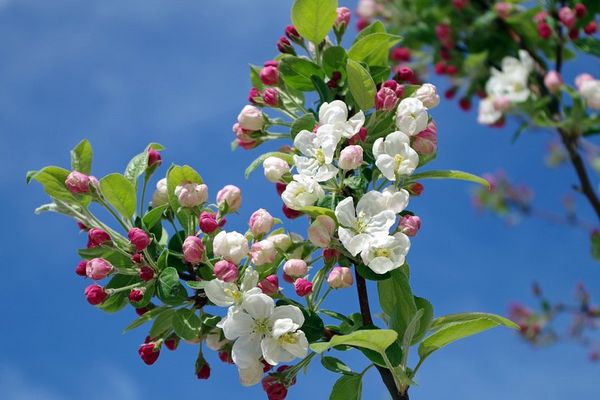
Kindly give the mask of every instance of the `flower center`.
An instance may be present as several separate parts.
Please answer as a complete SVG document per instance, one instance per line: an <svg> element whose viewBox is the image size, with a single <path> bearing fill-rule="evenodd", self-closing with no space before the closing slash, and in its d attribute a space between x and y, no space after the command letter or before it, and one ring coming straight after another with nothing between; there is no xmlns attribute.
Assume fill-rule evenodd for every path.
<svg viewBox="0 0 600 400"><path fill-rule="evenodd" d="M243 300L243 292L242 292L238 290L233 290L229 288L225 288L224 291L227 295L231 297L235 305L240 306Z"/></svg>
<svg viewBox="0 0 600 400"><path fill-rule="evenodd" d="M377 249L375 252L376 257L384 257L389 258L390 254L391 256L391 252L389 249L385 248L379 248L381 249Z"/></svg>
<svg viewBox="0 0 600 400"><path fill-rule="evenodd" d="M297 335L291 332L289 332L279 337L278 341L280 345L289 344L296 344L298 341Z"/></svg>
<svg viewBox="0 0 600 400"><path fill-rule="evenodd" d="M396 168L397 169L398 169L403 161L404 161L404 157L402 155L398 154L397 153L394 157Z"/></svg>
<svg viewBox="0 0 600 400"><path fill-rule="evenodd" d="M365 213L362 211L358 213L357 218L355 225L355 231L358 233L362 233L367 227L367 219Z"/></svg>
<svg viewBox="0 0 600 400"><path fill-rule="evenodd" d="M258 319L256 320L255 321L254 327L254 331L255 333L266 334L270 334L271 329L270 328L269 320L267 319Z"/></svg>
<svg viewBox="0 0 600 400"><path fill-rule="evenodd" d="M315 154L315 158L320 165L326 164L325 163L325 156L323 150L320 148L316 150Z"/></svg>

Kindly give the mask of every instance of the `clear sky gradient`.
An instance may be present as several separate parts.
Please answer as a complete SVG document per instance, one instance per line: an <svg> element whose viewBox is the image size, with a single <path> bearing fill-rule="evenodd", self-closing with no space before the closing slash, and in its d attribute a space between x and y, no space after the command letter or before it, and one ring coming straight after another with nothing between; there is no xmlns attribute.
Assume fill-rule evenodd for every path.
<svg viewBox="0 0 600 400"><path fill-rule="evenodd" d="M121 329L136 317L131 307L113 316L89 307L82 294L87 283L72 272L78 260L75 250L86 243L71 220L51 214L34 216L33 209L47 200L39 185L24 186L25 171L48 165L68 166L70 148L83 138L91 140L95 150L94 174L98 176L123 169L128 160L152 140L165 144L164 163L189 163L202 173L213 197L222 185L233 182L244 190L244 202L239 218L230 218L229 228L244 229L249 213L262 206L280 217L280 202L273 187L258 173L244 181L243 170L259 153L230 150L231 126L249 91L248 63L259 64L275 55L275 43L288 22L291 1L106 0L98 1L38 0L0 0L0 191L2 198L2 276L0 280L1 338L0 363L0 399L29 400L211 398L261 399L264 395L259 387L245 389L238 385L235 368L221 364L213 353L208 356L213 369L210 381L196 381L193 369L196 347L183 345L174 353L165 350L153 368L143 365L136 350L147 332L143 328L123 335ZM423 219L423 229L413 241L409 257L416 294L431 299L437 315L465 311L505 312L510 301L530 298L530 282L537 278L550 296L562 300L570 299L576 282L586 281L593 295L599 293L600 266L589 259L586 233L526 220L514 229L492 216L479 216L470 206L471 183L429 181L424 194L410 205ZM412 390L413 399L456 399L465 400L598 399L600 365L589 363L583 350L569 343L545 350L533 350L507 330L495 330L450 346L429 358ZM474 112L462 113L456 103L446 102L432 112L439 126L439 155L430 168L463 169L477 174L502 168L517 181L534 182L535 202L542 208L561 211L560 198L576 180L568 166L549 172L541 161L550 135L544 132L527 133L514 146L509 142L515 127L495 131L476 125ZM288 399L325 399L336 376L316 363L291 391ZM353 289L332 296L327 307L347 311L358 309ZM364 391L366 400L387 399L376 373L367 374ZM357 369L365 364L361 358L338 354ZM587 60L569 74L586 69L599 69ZM585 203L577 201L583 214L591 216ZM293 225L300 231L304 222Z"/></svg>

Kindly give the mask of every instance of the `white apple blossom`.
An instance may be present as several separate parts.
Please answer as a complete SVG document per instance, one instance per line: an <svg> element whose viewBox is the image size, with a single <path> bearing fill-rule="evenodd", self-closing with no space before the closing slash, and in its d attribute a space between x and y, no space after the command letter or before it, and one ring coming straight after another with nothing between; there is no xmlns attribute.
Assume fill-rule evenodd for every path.
<svg viewBox="0 0 600 400"><path fill-rule="evenodd" d="M153 207L157 207L163 205L168 204L167 180L166 178L163 178L158 181L156 185L156 189L153 194L151 205Z"/></svg>
<svg viewBox="0 0 600 400"><path fill-rule="evenodd" d="M368 244L375 236L381 235L388 236L390 227L395 223L396 217L395 212L385 208L384 203L383 195L376 191L370 191L361 197L355 209L354 202L352 197L348 197L343 200L336 206L335 213L337 220L339 224L338 233L340 239L345 248L354 256L367 248Z"/></svg>
<svg viewBox="0 0 600 400"><path fill-rule="evenodd" d="M240 306L246 296L254 294L261 293L261 291L257 286L259 278L259 274L251 267L248 267L245 271L240 287L234 282L225 282L219 279L215 279L208 282L205 288L205 292L210 301L216 305L221 307L236 306Z"/></svg>
<svg viewBox="0 0 600 400"><path fill-rule="evenodd" d="M303 130L294 138L294 145L302 154L302 156L294 155L294 161L298 172L302 175L313 177L319 182L326 181L334 177L337 173L338 169L332 164L336 148L340 138L331 130L320 126L316 134L307 130Z"/></svg>
<svg viewBox="0 0 600 400"><path fill-rule="evenodd" d="M191 208L199 206L203 203L208 199L208 189L207 185L190 182L188 182L177 186L174 191L174 193L178 200L179 204L183 207L187 207Z"/></svg>
<svg viewBox="0 0 600 400"><path fill-rule="evenodd" d="M346 104L340 100L335 100L330 103L324 102L319 109L319 129L325 134L333 134L339 138L349 138L357 134L364 124L365 118L363 111L360 111L349 119L348 118L348 109Z"/></svg>
<svg viewBox="0 0 600 400"><path fill-rule="evenodd" d="M409 136L413 136L427 128L429 116L426 108L422 101L417 98L409 97L402 100L399 104L397 108L395 120L397 128Z"/></svg>
<svg viewBox="0 0 600 400"><path fill-rule="evenodd" d="M582 96L589 107L595 110L600 109L600 80L593 79L589 79L583 81L579 86L579 91Z"/></svg>
<svg viewBox="0 0 600 400"><path fill-rule="evenodd" d="M404 264L406 255L410 248L410 240L404 233L397 233L392 236L377 236L368 242L366 249L362 251L361 256L363 261L370 269L379 274L383 274L394 269L398 268Z"/></svg>
<svg viewBox="0 0 600 400"><path fill-rule="evenodd" d="M409 175L413 173L419 162L419 157L416 151L410 147L410 140L408 136L399 130L391 133L385 138L380 138L375 141L373 145L373 154L376 159L375 164L384 176L391 181L395 181L397 176Z"/></svg>
<svg viewBox="0 0 600 400"><path fill-rule="evenodd" d="M217 326L223 329L225 337L229 340L235 340L232 349L232 358L238 368L245 369L255 366L261 356L270 363L276 364L285 360L289 361L295 357L302 357L306 355L308 344L304 335L299 329L304 322L304 317L298 307L287 305L275 307L274 299L262 293L249 295L245 297L240 307L233 307L228 310L228 315Z"/></svg>
<svg viewBox="0 0 600 400"><path fill-rule="evenodd" d="M431 109L435 107L439 104L440 100L436 87L432 84L428 83L424 83L414 92L412 96L422 101L423 105L429 109Z"/></svg>
<svg viewBox="0 0 600 400"><path fill-rule="evenodd" d="M275 246L273 242L265 239L255 243L251 247L251 260L254 265L259 266L271 263L275 260L276 254Z"/></svg>
<svg viewBox="0 0 600 400"><path fill-rule="evenodd" d="M247 239L244 235L238 232L229 232L221 231L214 237L213 246L214 256L221 257L239 266L240 261L247 256L249 251Z"/></svg>
<svg viewBox="0 0 600 400"><path fill-rule="evenodd" d="M493 98L487 97L488 98L481 99L479 103L478 116L478 123L485 125L492 125L502 118L502 112L496 109Z"/></svg>
<svg viewBox="0 0 600 400"><path fill-rule="evenodd" d="M528 79L529 75L533 69L533 61L530 55L522 49L519 53L519 59L512 57L504 57L501 66L501 70L494 68L491 69L491 75L486 84L486 91L489 97L506 97L511 103L519 103L527 100L530 94L528 86Z"/></svg>
<svg viewBox="0 0 600 400"><path fill-rule="evenodd" d="M319 200L325 196L325 192L314 178L303 175L297 174L293 176L294 180L288 184L285 190L282 194L281 197L284 202L289 208L297 210L301 209L301 208L313 205Z"/></svg>

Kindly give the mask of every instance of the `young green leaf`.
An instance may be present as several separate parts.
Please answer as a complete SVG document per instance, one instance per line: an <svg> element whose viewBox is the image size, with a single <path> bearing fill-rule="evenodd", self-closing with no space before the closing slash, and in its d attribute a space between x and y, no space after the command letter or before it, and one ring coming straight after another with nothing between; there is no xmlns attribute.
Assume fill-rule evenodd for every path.
<svg viewBox="0 0 600 400"><path fill-rule="evenodd" d="M397 339L398 335L394 330L386 330L372 329L370 330L362 330L353 332L347 335L336 335L328 342L324 342L314 343L310 346L312 350L318 353L322 353L332 347L340 345L346 345L369 349L377 352L381 354L385 353L385 350Z"/></svg>
<svg viewBox="0 0 600 400"><path fill-rule="evenodd" d="M383 311L389 318L389 326L397 332L400 337L404 336L407 327L417 313L417 309L407 276L399 269L391 271L391 278L378 282L378 291L380 304Z"/></svg>
<svg viewBox="0 0 600 400"><path fill-rule="evenodd" d="M353 374L352 370L344 363L340 360L334 357L326 356L321 357L321 364L327 369L333 372L341 374Z"/></svg>
<svg viewBox="0 0 600 400"><path fill-rule="evenodd" d="M453 342L476 334L498 326L503 326L515 329L519 327L513 322L507 319L493 314L477 313L466 313L445 316L434 320L431 328L435 332L423 340L417 351L421 359L424 359L437 350L444 347Z"/></svg>
<svg viewBox="0 0 600 400"><path fill-rule="evenodd" d="M172 323L176 334L183 339L188 340L193 340L197 338L200 333L201 321L199 317L195 314L194 310L182 308L182 309L177 310L173 316Z"/></svg>
<svg viewBox="0 0 600 400"><path fill-rule="evenodd" d="M455 170L433 170L415 174L411 176L411 181L416 181L420 179L446 179L463 180L472 182L480 184L484 186L489 189L491 184L485 179L476 175L469 173L461 171Z"/></svg>
<svg viewBox="0 0 600 400"><path fill-rule="evenodd" d="M313 114L309 113L304 115L293 122L290 131L292 138L294 138L300 131L304 130L313 131L316 123L316 120Z"/></svg>
<svg viewBox="0 0 600 400"><path fill-rule="evenodd" d="M106 312L113 313L120 310L128 304L128 296L129 292L126 290L111 294L102 304L97 307ZM129 286L139 280L139 277L130 275L122 275L118 274L113 277L105 287L108 289L117 289L125 286Z"/></svg>
<svg viewBox="0 0 600 400"><path fill-rule="evenodd" d="M334 220L335 221L337 220L336 219L334 211L330 209L322 207L312 206L306 206L308 207L304 207L299 210L300 211L313 217L318 217L316 216L324 215L328 216Z"/></svg>
<svg viewBox="0 0 600 400"><path fill-rule="evenodd" d="M156 307L146 312L131 323L124 329L123 333L125 333L136 328L141 326L147 322L153 319L165 311L169 309L168 307Z"/></svg>
<svg viewBox="0 0 600 400"><path fill-rule="evenodd" d="M373 107L374 105L376 93L376 86L371 76L367 70L356 61L349 59L346 66L346 72L347 70L349 88L356 103L361 110L367 111Z"/></svg>
<svg viewBox="0 0 600 400"><path fill-rule="evenodd" d="M167 332L171 330L173 321L173 318L175 314L175 310L171 309L167 309L156 317L152 326L149 332L149 336L153 339L159 338L160 337Z"/></svg>
<svg viewBox="0 0 600 400"><path fill-rule="evenodd" d="M103 195L110 205L111 205L123 216L128 219L131 219L135 213L136 209L136 195L134 185L122 175L117 173L113 173L106 176L100 180L100 187Z"/></svg>
<svg viewBox="0 0 600 400"><path fill-rule="evenodd" d="M390 34L382 32L377 32L366 36L354 43L348 52L348 57L357 62L363 62L370 66L386 66L388 63L389 52L391 48L399 42L401 38L400 36Z"/></svg>
<svg viewBox="0 0 600 400"><path fill-rule="evenodd" d="M334 385L331 393L328 400L360 400L362 397L362 375L358 374L353 374L351 375L345 375L340 378L336 381Z"/></svg>
<svg viewBox="0 0 600 400"><path fill-rule="evenodd" d="M301 36L317 45L325 38L333 26L337 16L337 0L296 0L293 5L291 13L291 19L298 32Z"/></svg>
<svg viewBox="0 0 600 400"><path fill-rule="evenodd" d="M142 223L147 230L151 230L157 223L161 221L164 212L168 207L167 203L166 204L153 208L144 215L142 219Z"/></svg>
<svg viewBox="0 0 600 400"><path fill-rule="evenodd" d="M60 167L49 166L41 169L41 170L34 172L29 172L27 176L29 183L32 179L38 181L43 187L45 192L50 196L56 199L71 203L76 202L76 198L67 189L65 185L65 181L70 172Z"/></svg>
<svg viewBox="0 0 600 400"><path fill-rule="evenodd" d="M180 284L178 273L176 269L172 267L168 267L160 272L157 284L157 295L165 304L176 305L181 303L187 299L187 292L181 283Z"/></svg>
<svg viewBox="0 0 600 400"><path fill-rule="evenodd" d="M278 68L281 77L287 86L300 91L313 91L314 87L311 76L315 76L320 79L324 79L325 73L323 69L318 65L306 59L293 56L285 56L280 61Z"/></svg>
<svg viewBox="0 0 600 400"><path fill-rule="evenodd" d="M82 173L88 175L91 173L91 169L92 159L93 154L91 145L88 140L84 139L77 145L71 151L71 169Z"/></svg>

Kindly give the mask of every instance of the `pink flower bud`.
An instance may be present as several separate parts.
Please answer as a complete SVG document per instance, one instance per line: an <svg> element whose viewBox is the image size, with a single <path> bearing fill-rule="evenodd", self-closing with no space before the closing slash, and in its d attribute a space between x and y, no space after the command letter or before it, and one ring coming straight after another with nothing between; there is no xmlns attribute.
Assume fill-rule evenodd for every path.
<svg viewBox="0 0 600 400"><path fill-rule="evenodd" d="M549 38L552 34L552 30L550 26L545 22L539 22L537 26L538 35L542 38L545 39Z"/></svg>
<svg viewBox="0 0 600 400"><path fill-rule="evenodd" d="M134 253L131 257L132 262L136 264L140 264L143 260L142 254L140 253Z"/></svg>
<svg viewBox="0 0 600 400"><path fill-rule="evenodd" d="M279 104L279 92L274 88L268 88L264 90L262 95L262 99L266 105L273 107L277 107Z"/></svg>
<svg viewBox="0 0 600 400"><path fill-rule="evenodd" d="M425 83L419 87L412 96L418 99L423 103L425 107L430 108L435 108L439 103L440 99L435 86L429 83Z"/></svg>
<svg viewBox="0 0 600 400"><path fill-rule="evenodd" d="M88 227L80 221L77 221L77 225L80 230L83 231L87 231L88 229Z"/></svg>
<svg viewBox="0 0 600 400"><path fill-rule="evenodd" d="M295 219L301 216L302 214L302 212L295 210L292 209L288 207L284 204L282 207L282 211L285 216L289 219Z"/></svg>
<svg viewBox="0 0 600 400"><path fill-rule="evenodd" d="M273 242L269 240L262 240L253 244L252 245L250 250L251 256L251 260L254 265L259 266L272 263L275 260L276 252Z"/></svg>
<svg viewBox="0 0 600 400"><path fill-rule="evenodd" d="M216 262L214 266L214 272L216 277L221 280L225 282L233 282L237 280L239 273L237 266L231 262L226 260L221 260Z"/></svg>
<svg viewBox="0 0 600 400"><path fill-rule="evenodd" d="M452 0L452 3L455 9L456 8L457 10L461 10L465 8L469 5L469 0Z"/></svg>
<svg viewBox="0 0 600 400"><path fill-rule="evenodd" d="M255 104L259 104L262 99L262 97L259 89L255 87L252 87L249 91L248 98L247 98L250 103Z"/></svg>
<svg viewBox="0 0 600 400"><path fill-rule="evenodd" d="M218 356L221 361L227 364L234 364L232 357L230 352L225 350L226 351L222 351L218 352Z"/></svg>
<svg viewBox="0 0 600 400"><path fill-rule="evenodd" d="M598 28L596 21L591 21L587 24L586 24L583 30L588 35L592 35L597 32Z"/></svg>
<svg viewBox="0 0 600 400"><path fill-rule="evenodd" d="M261 208L253 213L250 218L248 223L250 230L254 236L259 236L268 233L272 228L274 223L274 219L270 213L266 210Z"/></svg>
<svg viewBox="0 0 600 400"><path fill-rule="evenodd" d="M582 3L577 3L576 5L575 3L574 9L575 13L578 18L581 18L585 16L587 12L587 7Z"/></svg>
<svg viewBox="0 0 600 400"><path fill-rule="evenodd" d="M421 155L431 155L436 153L437 149L437 127L433 121L428 124L427 128L419 133L413 137L411 147Z"/></svg>
<svg viewBox="0 0 600 400"><path fill-rule="evenodd" d="M498 16L500 19L504 19L508 18L513 8L511 3L505 2L500 2L495 4L495 11Z"/></svg>
<svg viewBox="0 0 600 400"><path fill-rule="evenodd" d="M287 396L288 391L285 385L279 381L276 377L272 375L267 375L269 376L264 377L262 381L262 386L267 395L268 400L284 400Z"/></svg>
<svg viewBox="0 0 600 400"><path fill-rule="evenodd" d="M87 268L87 261L83 260L81 261L80 261L75 270L75 273L80 276L85 277L87 277L86 266Z"/></svg>
<svg viewBox="0 0 600 400"><path fill-rule="evenodd" d="M261 131L265 123L262 111L256 107L250 105L246 105L241 111L237 117L237 121L242 129L249 131Z"/></svg>
<svg viewBox="0 0 600 400"><path fill-rule="evenodd" d="M138 307L140 308L135 308L135 311L138 316L142 316L143 315L151 309L150 307Z"/></svg>
<svg viewBox="0 0 600 400"><path fill-rule="evenodd" d="M196 374L197 378L201 380L205 380L209 379L211 371L211 369L208 363L204 362L202 366L198 368Z"/></svg>
<svg viewBox="0 0 600 400"><path fill-rule="evenodd" d="M111 242L111 238L109 234L103 230L98 228L93 228L88 231L88 239L87 248L93 248L98 247L106 243Z"/></svg>
<svg viewBox="0 0 600 400"><path fill-rule="evenodd" d="M270 86L277 85L279 78L279 74L277 66L269 65L262 68L259 74L260 79L265 85Z"/></svg>
<svg viewBox="0 0 600 400"><path fill-rule="evenodd" d="M131 290L128 296L129 301L133 303L136 303L142 301L144 297L144 289L142 288L137 288Z"/></svg>
<svg viewBox="0 0 600 400"><path fill-rule="evenodd" d="M197 207L201 205L208 200L208 189L207 185L190 182L178 185L175 189L174 193L178 200L179 204L183 207L192 208Z"/></svg>
<svg viewBox="0 0 600 400"><path fill-rule="evenodd" d="M406 215L400 218L399 225L399 230L406 235L411 237L416 235L419 230L421 225L420 218L417 216L410 215Z"/></svg>
<svg viewBox="0 0 600 400"><path fill-rule="evenodd" d="M563 83L561 75L556 71L552 70L547 73L544 78L544 84L548 90L552 93L555 93L559 91Z"/></svg>
<svg viewBox="0 0 600 400"><path fill-rule="evenodd" d="M338 7L336 11L337 11L337 15L336 20L334 26L336 30L341 31L343 32L349 24L350 22L352 12L346 7Z"/></svg>
<svg viewBox="0 0 600 400"><path fill-rule="evenodd" d="M199 226L201 230L205 233L209 234L213 232L223 225L218 222L214 213L204 211L200 214L199 221Z"/></svg>
<svg viewBox="0 0 600 400"><path fill-rule="evenodd" d="M349 288L353 283L353 278L352 273L350 269L346 267L336 266L330 272L327 278L327 282L330 287L334 289Z"/></svg>
<svg viewBox="0 0 600 400"><path fill-rule="evenodd" d="M346 147L341 151L339 161L339 167L343 170L352 170L357 168L361 166L363 162L363 150L361 146L357 145L351 145Z"/></svg>
<svg viewBox="0 0 600 400"><path fill-rule="evenodd" d="M468 97L464 97L459 100L459 106L462 110L466 112L470 110L471 108L471 101Z"/></svg>
<svg viewBox="0 0 600 400"><path fill-rule="evenodd" d="M188 236L184 241L182 248L185 261L193 265L195 265L201 262L205 251L205 247L201 239L196 236Z"/></svg>
<svg viewBox="0 0 600 400"><path fill-rule="evenodd" d="M565 6L560 9L558 15L560 20L566 27L570 29L574 27L576 23L577 18L575 12L571 9L570 8Z"/></svg>
<svg viewBox="0 0 600 400"><path fill-rule="evenodd" d="M298 278L294 283L294 287L295 291L298 296L303 297L312 293L313 285L311 282L306 279L302 278Z"/></svg>
<svg viewBox="0 0 600 400"><path fill-rule="evenodd" d="M287 183L277 182L275 186L277 192L280 197L285 190L287 186Z"/></svg>
<svg viewBox="0 0 600 400"><path fill-rule="evenodd" d="M104 302L108 296L105 290L100 286L96 284L91 285L87 286L84 293L87 300L89 304L94 305L98 305Z"/></svg>
<svg viewBox="0 0 600 400"><path fill-rule="evenodd" d="M434 70L436 74L441 75L445 73L446 73L446 63L443 61L438 61L434 66Z"/></svg>
<svg viewBox="0 0 600 400"><path fill-rule="evenodd" d="M394 90L387 87L382 86L376 94L375 102L375 106L376 110L384 110L389 111L393 110L397 102L398 98Z"/></svg>
<svg viewBox="0 0 600 400"><path fill-rule="evenodd" d="M356 23L356 28L359 32L366 28L370 23L371 22L370 19L364 18L362 18L362 17L358 19Z"/></svg>
<svg viewBox="0 0 600 400"><path fill-rule="evenodd" d="M292 278L297 278L305 276L308 272L308 267L305 261L300 259L290 259L284 264L283 268L283 272L288 276Z"/></svg>
<svg viewBox="0 0 600 400"><path fill-rule="evenodd" d="M410 51L408 48L404 47L398 47L391 50L390 55L391 60L395 62L405 62L410 61L411 55Z"/></svg>
<svg viewBox="0 0 600 400"><path fill-rule="evenodd" d="M103 279L111 273L114 267L106 260L101 258L95 258L88 261L86 265L86 275L90 278L94 280L99 280Z"/></svg>
<svg viewBox="0 0 600 400"><path fill-rule="evenodd" d="M217 203L220 207L224 207L227 203L227 212L230 213L238 211L240 208L242 199L241 190L237 187L233 185L225 185L217 194Z"/></svg>
<svg viewBox="0 0 600 400"><path fill-rule="evenodd" d="M340 254L337 249L331 248L325 248L322 253L324 261L327 263L333 262L337 260Z"/></svg>
<svg viewBox="0 0 600 400"><path fill-rule="evenodd" d="M138 252L143 250L147 248L151 241L149 235L143 230L139 228L131 228L128 233L128 237L130 241L135 247Z"/></svg>
<svg viewBox="0 0 600 400"><path fill-rule="evenodd" d="M509 99L505 96L497 96L493 99L492 103L494 107L497 111L504 112L508 111L511 108L512 104Z"/></svg>
<svg viewBox="0 0 600 400"><path fill-rule="evenodd" d="M159 357L160 353L160 347L158 347L152 342L146 343L141 345L138 350L138 353L142 360L145 364L150 365L154 364Z"/></svg>
<svg viewBox="0 0 600 400"><path fill-rule="evenodd" d="M154 149L150 148L149 150L148 148L148 162L147 166L150 168L154 167L158 167L161 164L162 160L160 152Z"/></svg>
<svg viewBox="0 0 600 400"><path fill-rule="evenodd" d="M368 132L367 129L363 127L359 131L359 132L347 140L350 145L355 145L357 144L364 143L366 140Z"/></svg>
<svg viewBox="0 0 600 400"><path fill-rule="evenodd" d="M76 194L87 194L90 190L90 177L84 174L77 171L72 171L67 177L65 181L65 186L71 193Z"/></svg>
<svg viewBox="0 0 600 400"><path fill-rule="evenodd" d="M419 196L423 193L424 189L424 187L421 183L417 182L418 183L415 183L409 187L408 186L408 190L410 194L415 196Z"/></svg>
<svg viewBox="0 0 600 400"><path fill-rule="evenodd" d="M449 48L453 47L452 30L451 26L446 23L441 23L435 26L435 33L438 39L442 45Z"/></svg>
<svg viewBox="0 0 600 400"><path fill-rule="evenodd" d="M155 275L154 271L151 267L147 266L142 266L140 269L139 275L141 280L144 281L149 281L153 279Z"/></svg>
<svg viewBox="0 0 600 400"><path fill-rule="evenodd" d="M285 37L280 37L280 38L277 42L277 48L281 53L286 54L296 55L296 53L294 49L289 40Z"/></svg>
<svg viewBox="0 0 600 400"><path fill-rule="evenodd" d="M335 233L336 225L335 221L331 217L324 215L319 215L310 226L308 230L308 237L312 244L318 247L324 248L329 245L334 234ZM361 159L362 162L362 156Z"/></svg>
<svg viewBox="0 0 600 400"><path fill-rule="evenodd" d="M292 25L288 25L285 29L285 35L291 40L299 43L303 41L303 39L298 32L296 28Z"/></svg>
<svg viewBox="0 0 600 400"><path fill-rule="evenodd" d="M411 81L414 79L415 75L413 70L409 67L405 66L400 66L396 71L398 79L402 81Z"/></svg>
<svg viewBox="0 0 600 400"><path fill-rule="evenodd" d="M284 160L278 157L271 157L266 158L263 162L264 176L271 182L276 183L280 181L284 175L290 171L290 165Z"/></svg>
<svg viewBox="0 0 600 400"><path fill-rule="evenodd" d="M180 341L178 336L174 335L173 335L165 339L164 343L168 350L173 351L174 351L177 349L179 342Z"/></svg>
<svg viewBox="0 0 600 400"><path fill-rule="evenodd" d="M270 296L278 293L279 292L279 288L278 279L276 275L269 275L263 280L259 282L257 286L261 289L263 293Z"/></svg>

